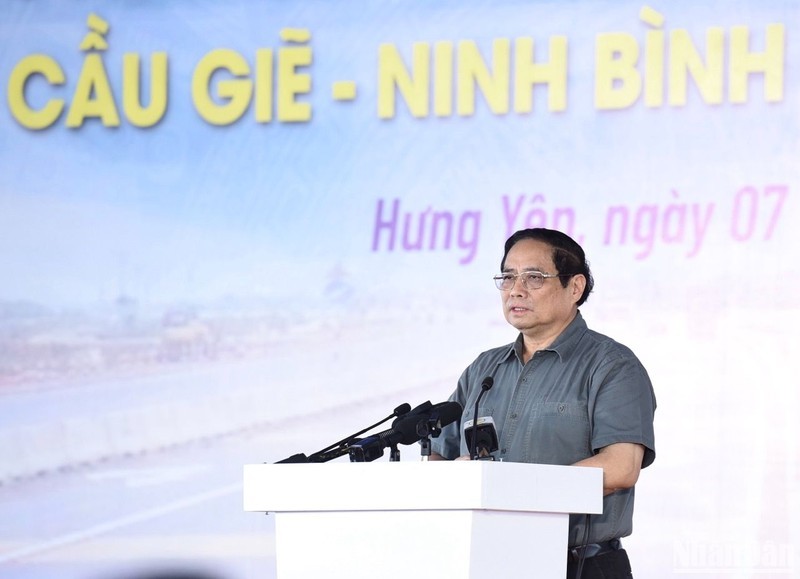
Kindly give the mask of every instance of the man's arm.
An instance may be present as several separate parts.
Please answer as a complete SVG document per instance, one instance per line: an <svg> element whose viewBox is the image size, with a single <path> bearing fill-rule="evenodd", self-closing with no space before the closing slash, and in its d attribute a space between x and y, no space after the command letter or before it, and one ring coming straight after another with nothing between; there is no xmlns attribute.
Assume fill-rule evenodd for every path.
<svg viewBox="0 0 800 579"><path fill-rule="evenodd" d="M645 446L634 443L615 443L602 448L595 456L576 462L575 466L599 467L603 469L603 479L604 495L632 487L637 481L640 472L645 451Z"/></svg>

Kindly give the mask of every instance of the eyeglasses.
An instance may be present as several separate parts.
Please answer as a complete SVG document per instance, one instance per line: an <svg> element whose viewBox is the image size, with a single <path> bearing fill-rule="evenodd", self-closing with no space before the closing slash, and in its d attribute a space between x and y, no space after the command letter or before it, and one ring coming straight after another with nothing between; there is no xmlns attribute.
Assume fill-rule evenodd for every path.
<svg viewBox="0 0 800 579"><path fill-rule="evenodd" d="M572 274L548 274L538 271L524 271L516 274L510 273L503 273L493 277L497 288L502 291L509 291L514 287L517 278L520 278L525 289L530 290L540 289L543 285L546 278L555 278L565 276L569 277Z"/></svg>

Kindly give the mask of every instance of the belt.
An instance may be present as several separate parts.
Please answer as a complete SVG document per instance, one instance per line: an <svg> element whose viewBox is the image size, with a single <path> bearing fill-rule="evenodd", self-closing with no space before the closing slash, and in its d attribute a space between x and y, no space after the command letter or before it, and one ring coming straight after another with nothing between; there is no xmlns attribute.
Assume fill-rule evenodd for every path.
<svg viewBox="0 0 800 579"><path fill-rule="evenodd" d="M622 549L621 541L618 539L612 539L612 540L596 543L589 544L582 546L569 549L569 557L574 561L578 561L582 555L586 558L589 558L597 556L610 552L620 550Z"/></svg>

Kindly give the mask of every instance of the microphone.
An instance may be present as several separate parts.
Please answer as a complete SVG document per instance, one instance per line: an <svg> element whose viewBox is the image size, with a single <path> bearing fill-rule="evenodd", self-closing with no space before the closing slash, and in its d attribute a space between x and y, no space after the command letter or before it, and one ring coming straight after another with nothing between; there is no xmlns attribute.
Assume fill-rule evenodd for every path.
<svg viewBox="0 0 800 579"><path fill-rule="evenodd" d="M383 452L386 447L393 447L399 444L408 445L413 444L432 431L436 431L437 436L442 427L454 422L461 415L462 407L458 402L446 402L433 405L428 401L414 409L406 415L394 421L392 428L366 438L357 443L349 446L350 462L370 462L383 456Z"/></svg>
<svg viewBox="0 0 800 579"><path fill-rule="evenodd" d="M392 425L393 429L398 423L400 421L406 418L423 415L429 413L433 407L434 407L430 401L425 401L412 409L408 411L401 416L399 416L393 421Z"/></svg>
<svg viewBox="0 0 800 579"><path fill-rule="evenodd" d="M399 417L409 413L411 410L411 406L407 403L403 403L394 409L392 416Z"/></svg>
<svg viewBox="0 0 800 579"><path fill-rule="evenodd" d="M358 436L392 418L407 415L410 411L410 404L404 403L394 409L394 411L387 417L374 424L369 426L342 440L314 453L308 457L309 462L326 462L343 455L347 454L348 448L353 442L358 440Z"/></svg>
<svg viewBox="0 0 800 579"><path fill-rule="evenodd" d="M492 416L487 416L478 418L478 424L475 426L472 419L465 422L463 426L466 443L468 448L476 448L476 454L480 460L495 460L491 453L499 449L499 443L497 433Z"/></svg>
<svg viewBox="0 0 800 579"><path fill-rule="evenodd" d="M403 422L397 426L366 438L356 443L349 446L348 450L351 462L371 462L384 455L384 448L395 446L398 444L410 445L417 441L416 432L408 427L409 422Z"/></svg>
<svg viewBox="0 0 800 579"><path fill-rule="evenodd" d="M433 406L430 401L426 401L393 420L392 428L368 437L350 445L347 449L350 455L351 462L370 462L382 456L385 447L395 447L398 443L411 444L419 439L412 439L413 432L409 432L408 425L408 420L418 420L420 416L429 413Z"/></svg>
<svg viewBox="0 0 800 579"><path fill-rule="evenodd" d="M492 388L494 383L493 376L486 376L481 383L481 392L479 393L475 403L473 424L476 428L478 424L478 411L479 403L484 394ZM478 437L473 435L470 451L470 456L471 460L477 460L478 458L477 441Z"/></svg>
<svg viewBox="0 0 800 579"><path fill-rule="evenodd" d="M452 401L435 404L426 418L416 423L415 429L419 439L431 436L436 437L441 433L442 428L454 422L461 416L463 409L460 403ZM402 420L411 421L412 417L407 417Z"/></svg>
<svg viewBox="0 0 800 579"><path fill-rule="evenodd" d="M361 441L363 439L357 438L352 438L347 444L325 451L319 451L308 457L307 462L320 463L327 462L344 455L348 454L349 450L352 445Z"/></svg>
<svg viewBox="0 0 800 579"><path fill-rule="evenodd" d="M359 431L308 456L302 453L295 454L287 458L277 462L276 464L287 463L318 463L328 461L348 453L348 446L355 442L360 440L357 437L369 430L393 418L398 418L407 415L411 410L410 404L404 403L394 409L394 411L387 417L370 426ZM430 402L426 403L430 406Z"/></svg>
<svg viewBox="0 0 800 579"><path fill-rule="evenodd" d="M463 409L459 403L455 402L439 403L435 412L432 412L427 420L419 421L416 425L416 431L420 438L421 452L421 459L425 461L429 460L432 452L431 437L438 437L443 427L448 425L456 420L461 416Z"/></svg>

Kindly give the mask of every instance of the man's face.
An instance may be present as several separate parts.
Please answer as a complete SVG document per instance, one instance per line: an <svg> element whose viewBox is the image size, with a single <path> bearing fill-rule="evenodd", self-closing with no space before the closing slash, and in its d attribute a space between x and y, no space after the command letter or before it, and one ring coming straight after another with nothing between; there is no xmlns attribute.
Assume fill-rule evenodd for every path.
<svg viewBox="0 0 800 579"><path fill-rule="evenodd" d="M582 281L584 276L578 275L571 278L566 288L562 287L560 278L545 278L541 288L531 290L526 288L521 278L517 278L513 287L507 291L501 291L505 319L515 328L525 334L546 336L554 331L560 332L573 318L577 308L576 304L583 290ZM503 273L517 274L522 272L535 270L547 274L558 273L552 258L552 246L540 241L531 239L522 239L511 248L506 257Z"/></svg>

